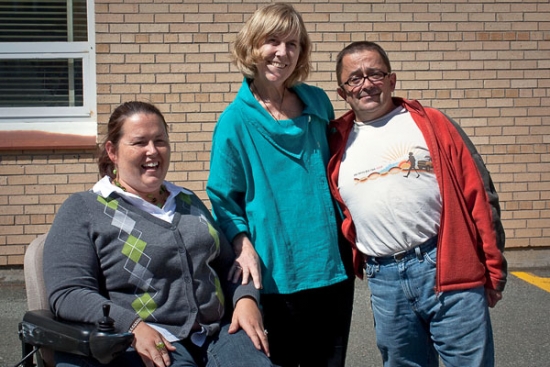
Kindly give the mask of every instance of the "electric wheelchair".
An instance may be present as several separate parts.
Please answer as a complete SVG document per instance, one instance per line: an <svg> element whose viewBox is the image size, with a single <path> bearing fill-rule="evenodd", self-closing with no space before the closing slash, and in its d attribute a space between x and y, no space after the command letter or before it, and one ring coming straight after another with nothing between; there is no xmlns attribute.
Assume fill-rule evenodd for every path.
<svg viewBox="0 0 550 367"><path fill-rule="evenodd" d="M34 366L43 367L54 367L53 357L54 351L58 351L81 355L94 358L103 364L107 364L127 349L133 341L134 337L133 333L115 333L113 327L115 320L109 317L109 305L103 305L103 317L95 324L80 323L65 321L56 318L50 310L44 286L42 261L44 242L47 234L43 234L34 239L26 250L24 261L24 271L27 297L28 309L19 325L19 338L22 344L22 360L15 366L30 367Z"/></svg>

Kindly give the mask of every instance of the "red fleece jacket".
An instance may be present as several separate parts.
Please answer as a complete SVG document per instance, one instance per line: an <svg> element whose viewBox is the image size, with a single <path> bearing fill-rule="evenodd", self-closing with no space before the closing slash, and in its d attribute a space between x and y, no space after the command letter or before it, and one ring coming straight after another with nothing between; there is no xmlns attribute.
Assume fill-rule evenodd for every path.
<svg viewBox="0 0 550 367"><path fill-rule="evenodd" d="M407 109L424 136L430 152L443 203L438 241L436 286L438 292L473 288L483 285L487 288L503 291L506 282L507 266L503 253L505 238L504 232L500 219L500 209L497 195L493 183L481 157L470 140L457 123L436 109L423 107L419 102L397 98L393 98L395 105L400 105ZM338 186L339 169L345 147L356 116L352 110L341 117L331 122L329 129L329 141L331 156L328 166L329 183L332 194L339 203L344 215L342 226L344 236L352 243L355 273L362 279L365 257L355 246L356 232L353 220L339 193Z"/></svg>

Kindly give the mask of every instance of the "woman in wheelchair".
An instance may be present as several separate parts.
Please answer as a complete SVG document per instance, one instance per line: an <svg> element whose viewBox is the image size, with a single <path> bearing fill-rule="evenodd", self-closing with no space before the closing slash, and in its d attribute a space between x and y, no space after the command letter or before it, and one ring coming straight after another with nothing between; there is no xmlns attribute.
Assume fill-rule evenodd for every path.
<svg viewBox="0 0 550 367"><path fill-rule="evenodd" d="M112 362L110 366L248 366L252 367L271 366L268 344L258 303L258 290L251 284L232 283L226 280L235 255L202 201L191 191L165 180L169 168L171 151L167 124L161 112L152 104L141 102L127 102L116 108L110 117L107 135L98 159L99 170L102 178L88 191L73 194L61 206L46 239L44 254L44 278L51 308L56 316L65 320L95 323L102 315L102 305L109 304L116 332L133 332L135 337L131 348ZM100 366L99 362L87 357L56 352L56 366Z"/></svg>

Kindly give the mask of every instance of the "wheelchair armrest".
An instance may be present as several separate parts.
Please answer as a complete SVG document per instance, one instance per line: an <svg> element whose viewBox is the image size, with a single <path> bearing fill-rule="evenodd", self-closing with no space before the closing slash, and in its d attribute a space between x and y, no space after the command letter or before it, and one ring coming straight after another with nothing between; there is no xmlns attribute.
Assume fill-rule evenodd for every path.
<svg viewBox="0 0 550 367"><path fill-rule="evenodd" d="M100 362L106 364L122 353L130 346L133 341L134 337L133 333L112 333L100 332L95 324L72 322L58 319L48 310L36 310L32 311L27 311L19 325L19 338L25 343L35 346L46 347L53 350L95 358Z"/></svg>

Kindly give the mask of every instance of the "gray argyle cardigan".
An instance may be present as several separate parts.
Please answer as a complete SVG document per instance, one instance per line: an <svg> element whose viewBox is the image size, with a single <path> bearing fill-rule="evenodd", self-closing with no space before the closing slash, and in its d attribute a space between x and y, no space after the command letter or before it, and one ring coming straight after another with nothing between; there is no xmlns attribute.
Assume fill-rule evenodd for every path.
<svg viewBox="0 0 550 367"><path fill-rule="evenodd" d="M115 321L116 332L127 331L137 317L166 329L181 340L187 338L195 321L205 328L210 336L217 332L226 308L224 298L228 298L231 308L242 296L250 296L258 301L259 293L252 285L235 285L226 281L228 271L234 259L232 248L218 229L209 211L196 195L181 193L176 197L176 212L172 223L161 220L137 208L115 193L106 199L90 191L73 194L64 202L55 218L46 240L44 251L44 278L51 308L57 316L68 320L96 322L102 317L102 304L111 304L111 316Z"/></svg>

